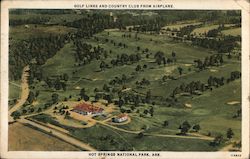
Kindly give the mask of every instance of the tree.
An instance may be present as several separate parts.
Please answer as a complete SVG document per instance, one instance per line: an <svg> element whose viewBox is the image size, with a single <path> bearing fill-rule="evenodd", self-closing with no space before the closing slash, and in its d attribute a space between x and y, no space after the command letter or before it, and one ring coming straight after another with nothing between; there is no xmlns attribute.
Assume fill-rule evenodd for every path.
<svg viewBox="0 0 250 159"><path fill-rule="evenodd" d="M166 65L167 61L165 57L163 57L163 61L164 67Z"/></svg>
<svg viewBox="0 0 250 159"><path fill-rule="evenodd" d="M40 106L37 111L37 112L41 112L42 110Z"/></svg>
<svg viewBox="0 0 250 159"><path fill-rule="evenodd" d="M52 97L52 100L53 104L57 103L59 99L59 95L55 93L53 93L51 97Z"/></svg>
<svg viewBox="0 0 250 159"><path fill-rule="evenodd" d="M172 57L175 58L176 56L176 54L173 50L172 52Z"/></svg>
<svg viewBox="0 0 250 159"><path fill-rule="evenodd" d="M107 64L103 61L101 61L100 66L101 71L103 71L105 69L106 65Z"/></svg>
<svg viewBox="0 0 250 159"><path fill-rule="evenodd" d="M146 101L146 103L150 103L151 97L151 91L149 91L151 90L147 91L145 99Z"/></svg>
<svg viewBox="0 0 250 159"><path fill-rule="evenodd" d="M64 73L63 75L63 79L66 81L68 81L69 78L68 74Z"/></svg>
<svg viewBox="0 0 250 159"><path fill-rule="evenodd" d="M38 89L35 93L35 97L37 98L40 92L39 91Z"/></svg>
<svg viewBox="0 0 250 159"><path fill-rule="evenodd" d="M154 108L152 106L149 111L150 115L153 116L154 110Z"/></svg>
<svg viewBox="0 0 250 159"><path fill-rule="evenodd" d="M69 111L66 111L65 116L65 117L63 118L68 119L70 115Z"/></svg>
<svg viewBox="0 0 250 159"><path fill-rule="evenodd" d="M10 115L12 116L14 120L19 119L21 115L19 111L15 111Z"/></svg>
<svg viewBox="0 0 250 159"><path fill-rule="evenodd" d="M66 84L63 82L61 82L62 89L65 91L66 91Z"/></svg>
<svg viewBox="0 0 250 159"><path fill-rule="evenodd" d="M148 114L148 110L146 108L144 111L145 116L146 115Z"/></svg>
<svg viewBox="0 0 250 159"><path fill-rule="evenodd" d="M26 114L27 112L26 108L25 110L24 108L22 111L22 114Z"/></svg>
<svg viewBox="0 0 250 159"><path fill-rule="evenodd" d="M124 101L120 98L118 102L118 106L121 108L124 103Z"/></svg>
<svg viewBox="0 0 250 159"><path fill-rule="evenodd" d="M139 45L138 47L137 45L137 51L141 50L140 49Z"/></svg>
<svg viewBox="0 0 250 159"><path fill-rule="evenodd" d="M34 93L31 91L30 92L27 100L30 104L34 101L35 97Z"/></svg>
<svg viewBox="0 0 250 159"><path fill-rule="evenodd" d="M223 136L220 134L219 136L218 134L210 144L213 146L215 146L220 145L223 140Z"/></svg>
<svg viewBox="0 0 250 159"><path fill-rule="evenodd" d="M178 67L178 71L181 76L182 74L183 69L180 67Z"/></svg>
<svg viewBox="0 0 250 159"><path fill-rule="evenodd" d="M201 125L197 124L193 126L193 128L197 133L200 129L200 126Z"/></svg>
<svg viewBox="0 0 250 159"><path fill-rule="evenodd" d="M187 122L189 121L185 121L180 125L179 129L181 130L181 134L186 134L189 130L191 127L191 125Z"/></svg>
<svg viewBox="0 0 250 159"><path fill-rule="evenodd" d="M89 101L89 96L88 95L84 95L83 97L84 101Z"/></svg>
<svg viewBox="0 0 250 159"><path fill-rule="evenodd" d="M231 128L230 127L227 131L227 138L230 140L232 138L234 134Z"/></svg>
<svg viewBox="0 0 250 159"><path fill-rule="evenodd" d="M138 71L142 70L141 69L141 66L139 65L138 64L135 70Z"/></svg>
<svg viewBox="0 0 250 159"><path fill-rule="evenodd" d="M85 91L86 93L85 88L83 88L80 90L80 94L79 94L81 97L82 99L85 95Z"/></svg>
<svg viewBox="0 0 250 159"><path fill-rule="evenodd" d="M107 92L111 91L110 90L107 84L104 84L103 86L103 90Z"/></svg>
<svg viewBox="0 0 250 159"><path fill-rule="evenodd" d="M165 127L169 125L169 123L166 119L163 124L164 128Z"/></svg>
<svg viewBox="0 0 250 159"><path fill-rule="evenodd" d="M138 138L141 138L145 135L141 132L139 133L138 134Z"/></svg>

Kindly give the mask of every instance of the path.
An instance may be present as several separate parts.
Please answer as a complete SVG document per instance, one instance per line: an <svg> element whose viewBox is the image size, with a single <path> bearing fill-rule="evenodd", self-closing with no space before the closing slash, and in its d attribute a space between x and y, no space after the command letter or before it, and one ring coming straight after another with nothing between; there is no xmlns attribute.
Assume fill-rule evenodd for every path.
<svg viewBox="0 0 250 159"><path fill-rule="evenodd" d="M144 135L149 136L165 137L180 138L191 139L195 139L206 140L210 141L214 140L214 138L206 136L201 135L197 136L199 135L195 136L186 136L176 135L160 134L156 134L144 133ZM120 131L128 133L137 134L141 132L144 132L142 131L138 131L128 130L116 127L108 124L102 121L95 121L98 123L103 125L114 129ZM190 135L194 135L192 134L190 133Z"/></svg>
<svg viewBox="0 0 250 159"><path fill-rule="evenodd" d="M241 141L236 140L232 140L228 142L230 143L229 144L224 146L225 147L223 147L218 151L241 151L241 148L237 147L234 146L235 143L239 143Z"/></svg>
<svg viewBox="0 0 250 159"><path fill-rule="evenodd" d="M23 124L29 124L42 130L52 134L57 137L71 144L81 148L85 150L92 151L96 151L96 149L87 144L80 141L72 137L67 133L62 132L58 130L56 130L52 128L45 126L42 125L34 122L32 121L26 120L28 119L20 118L22 119L18 119L17 121Z"/></svg>
<svg viewBox="0 0 250 159"><path fill-rule="evenodd" d="M219 151L231 151L229 150L233 149L233 144L228 144L230 145L227 145L221 148Z"/></svg>
<svg viewBox="0 0 250 159"><path fill-rule="evenodd" d="M28 97L29 93L29 88L28 81L27 77L29 76L29 65L28 65L24 67L21 80L21 91L22 89L21 93L20 98L16 104L11 108L10 107L9 114L9 122L13 121L13 118L10 116L13 112L18 110L26 101Z"/></svg>
<svg viewBox="0 0 250 159"><path fill-rule="evenodd" d="M149 136L163 137L176 138L192 139L196 139L203 140L213 141L215 139L211 137L212 138L207 137L199 136L201 137L195 136L189 136L175 135L160 134L154 134L144 133L144 135Z"/></svg>

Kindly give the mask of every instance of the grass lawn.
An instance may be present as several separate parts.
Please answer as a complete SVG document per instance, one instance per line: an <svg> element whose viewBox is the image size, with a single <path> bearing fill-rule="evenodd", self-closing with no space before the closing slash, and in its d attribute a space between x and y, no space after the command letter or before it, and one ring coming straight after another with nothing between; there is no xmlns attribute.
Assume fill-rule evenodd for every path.
<svg viewBox="0 0 250 159"><path fill-rule="evenodd" d="M237 36L241 36L241 28L234 28L232 29L224 30L223 29L222 34L226 35Z"/></svg>
<svg viewBox="0 0 250 159"><path fill-rule="evenodd" d="M51 24L60 24L68 22L71 22L82 18L87 15L71 14L57 14L59 15L53 14L44 14L32 13L28 13L30 14L25 14L25 16L22 14L18 15L20 14L10 14L10 20L23 20L36 19L45 18L43 17L49 18L48 22L46 23Z"/></svg>
<svg viewBox="0 0 250 159"><path fill-rule="evenodd" d="M191 34L195 34L193 33L198 34L202 34L206 32L206 34L209 30L216 29L220 26L218 25L208 25L206 26L194 29Z"/></svg>
<svg viewBox="0 0 250 159"><path fill-rule="evenodd" d="M21 87L20 85L20 81L10 81L9 84L9 100L18 99L20 96L21 90L20 86Z"/></svg>
<svg viewBox="0 0 250 159"><path fill-rule="evenodd" d="M141 40L136 40L133 32L131 38L123 38L122 35L126 32L114 31L109 31L109 37L107 31L94 35L100 39L97 41L92 38L85 41L93 46L101 45L107 52L112 51L104 61L109 64L111 60L121 53L131 54L140 52L146 48L149 48L150 57L146 59L145 54L141 53L142 60L137 63L126 65L113 67L100 71L100 61L94 60L83 66L75 66L75 48L72 42L65 45L56 55L51 58L42 66L43 74L46 78L55 75L61 75L65 73L69 74L69 79L66 83L67 87L66 91L61 91L51 90L44 88L40 82L34 84L36 90L41 91L37 100L41 105L50 100L53 93L58 93L60 101L72 94L72 100L77 100L79 97L80 89L85 88L86 92L92 99L95 94L93 90L97 88L101 91L104 84L108 84L110 80L116 77L121 77L123 73L128 77L133 78L125 84L132 91L134 90L144 95L150 89L153 96L160 96L165 100L172 92L176 87L183 83L189 83L193 81L200 81L207 84L208 76L229 78L231 71L241 71L240 62L235 59L228 59L224 55L224 65L217 67L211 67L198 73L192 62L198 59L204 60L204 58L212 54L211 50L204 49L173 41L164 36L160 36L144 34L138 34ZM210 132L214 136L220 133L225 137L226 130L231 127L235 134L234 138L239 140L241 131L241 120L237 118L232 118L238 109L240 109L240 105L236 106L225 104L231 101L240 101L240 94L241 82L238 80L217 88L214 88L212 92L208 90L199 96L179 97L180 105L172 105L169 107L163 104L159 100L154 106L154 113L153 117L147 116L142 118L138 115L153 105L141 105L134 111L130 114L132 121L126 125L115 125L118 127L128 130L137 131L146 127L145 131L149 133L166 134L175 134L179 132L178 126L186 120L193 126L195 124L200 124L201 128L200 132L203 134ZM166 138L151 136L145 136L141 139L136 138L136 134L131 134L120 132L114 129L96 124L92 128L80 129L70 129L73 136L88 143L99 150L143 150L192 151L213 151L218 149L218 147L210 147L208 141L197 140L193 139L184 139ZM154 54L158 51L162 51L167 57L171 57L172 51L176 52L177 62L165 66L154 63ZM141 88L137 88L135 82L145 78L150 81L150 85ZM105 42L106 38L117 43L121 42L126 44L128 48L123 48L116 46L109 42ZM176 80L161 81L164 75L171 75L177 78ZM146 63L147 67L140 71L136 72L135 69L138 64L142 66ZM179 75L177 67L183 67L183 74ZM190 103L193 108L185 108L184 103ZM162 127L165 120L169 122L168 126ZM131 105L125 105L126 108L130 109ZM141 48L137 52L137 46ZM72 74L73 70L77 73ZM136 113L138 109L140 113ZM43 119L40 116L39 120ZM121 85L116 87L123 87Z"/></svg>
<svg viewBox="0 0 250 159"><path fill-rule="evenodd" d="M203 23L200 22L194 22L190 23L183 23L177 24L179 23L176 24L164 26L163 29L167 29L168 28L172 30L175 29L180 30L180 28L185 27L191 25L198 25Z"/></svg>
<svg viewBox="0 0 250 159"><path fill-rule="evenodd" d="M146 136L142 138L138 138L137 135L133 134L126 133L115 130L101 125L94 125L96 126L86 129L80 129L72 131L72 135L83 141L88 143L99 150L106 150L110 151L115 150L125 150L148 151L148 150L155 151L213 151L217 148L209 146L209 142L201 140L191 139L168 138L164 137Z"/></svg>
<svg viewBox="0 0 250 159"><path fill-rule="evenodd" d="M10 27L10 39L18 40L22 40L31 38L35 37L39 37L39 38L48 36L51 34L66 34L75 30L76 29L68 27L57 25L52 26L42 25L28 24L28 27L25 27L25 25L21 25L13 27Z"/></svg>

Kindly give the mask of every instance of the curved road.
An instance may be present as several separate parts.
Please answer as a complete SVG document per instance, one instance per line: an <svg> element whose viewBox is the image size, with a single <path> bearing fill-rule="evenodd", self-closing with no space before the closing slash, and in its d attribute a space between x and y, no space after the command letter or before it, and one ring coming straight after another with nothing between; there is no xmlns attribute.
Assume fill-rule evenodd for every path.
<svg viewBox="0 0 250 159"><path fill-rule="evenodd" d="M149 136L164 137L178 138L193 139L206 140L210 141L214 140L214 138L199 134L187 133L187 135L194 135L192 136L188 136L174 135L162 134L158 134L144 133L144 135ZM114 129L120 131L133 134L137 134L141 132L144 132L142 131L136 131L123 129L112 125L110 125L102 121L95 121L98 123L103 125Z"/></svg>
<svg viewBox="0 0 250 159"><path fill-rule="evenodd" d="M27 77L29 76L29 65L28 65L24 67L21 80L21 94L20 98L16 104L8 111L9 115L9 122L13 121L13 118L10 116L13 112L18 110L26 101L29 95L29 88L28 81Z"/></svg>

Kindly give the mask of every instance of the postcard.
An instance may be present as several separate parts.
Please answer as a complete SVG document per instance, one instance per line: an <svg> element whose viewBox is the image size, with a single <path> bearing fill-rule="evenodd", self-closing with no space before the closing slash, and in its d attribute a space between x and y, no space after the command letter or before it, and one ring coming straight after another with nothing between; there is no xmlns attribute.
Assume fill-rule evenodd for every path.
<svg viewBox="0 0 250 159"><path fill-rule="evenodd" d="M91 0L82 1L46 0L33 1L1 1L1 139L1 158L7 159L16 158L41 158L136 159L196 158L213 159L249 159L249 44L249 1L241 0L234 0L221 1L217 0L203 1L194 0L188 1L131 1L106 1Z"/></svg>

